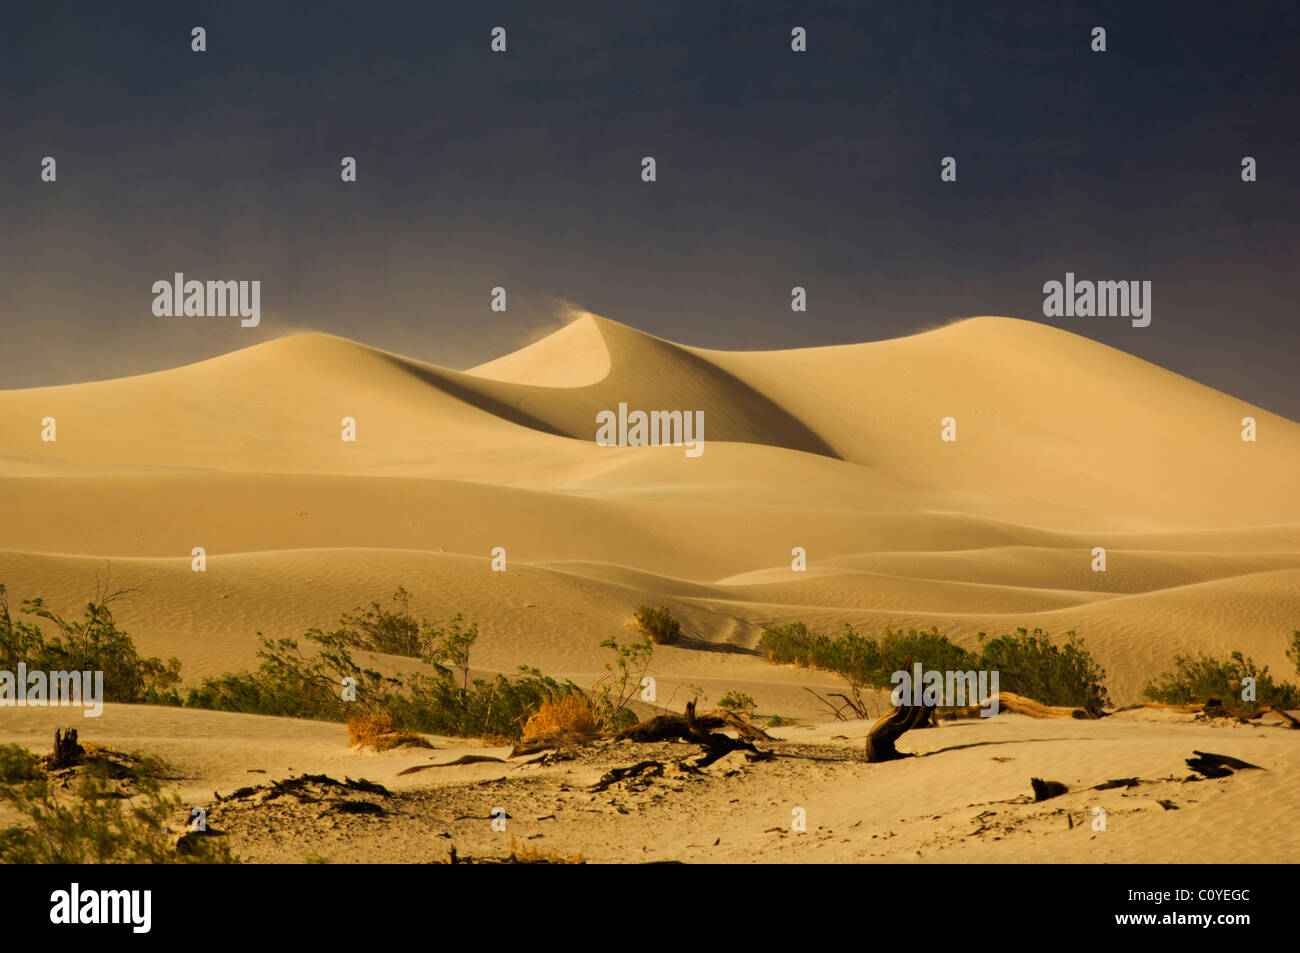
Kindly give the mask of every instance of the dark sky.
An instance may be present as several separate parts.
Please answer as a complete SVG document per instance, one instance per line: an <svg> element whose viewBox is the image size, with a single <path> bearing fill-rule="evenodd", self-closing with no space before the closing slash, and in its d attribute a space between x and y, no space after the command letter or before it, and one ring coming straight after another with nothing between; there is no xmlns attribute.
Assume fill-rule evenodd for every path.
<svg viewBox="0 0 1300 953"><path fill-rule="evenodd" d="M846 3L436 3L3 3L0 21L0 388L144 373L298 330L321 329L455 368L490 359L554 328L557 303L565 300L668 339L714 348L775 348L877 340L983 313L1052 321L1299 420L1296 274L1300 261L1300 4L1280 3ZM1153 323L1141 330L1118 318L1043 318L1041 285L1069 271L1082 278L1153 281ZM150 285L179 271L198 279L260 279L262 326L244 330L235 319L155 318ZM808 288L809 312L790 312L791 286ZM489 311L490 288L507 287L509 312ZM358 183L339 181L343 155L358 158ZM809 52L790 52L791 27L807 27ZM190 28L207 28L208 53L190 52ZM939 161L957 157L958 182L939 182ZM640 181L643 155L657 158L659 182ZM58 182L40 182L40 160L57 158ZM1260 180L1243 184L1239 162L1255 156ZM1106 27L1108 52L1090 52L1092 27ZM488 49L495 25L507 28L507 53Z"/></svg>

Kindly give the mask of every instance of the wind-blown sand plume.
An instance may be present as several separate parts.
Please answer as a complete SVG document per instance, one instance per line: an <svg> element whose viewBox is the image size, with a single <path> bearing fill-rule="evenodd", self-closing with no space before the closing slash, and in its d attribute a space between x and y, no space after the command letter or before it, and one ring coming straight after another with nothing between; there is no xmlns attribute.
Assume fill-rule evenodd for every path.
<svg viewBox="0 0 1300 953"><path fill-rule="evenodd" d="M406 586L417 615L445 620L458 611L481 626L473 673L513 672L523 663L586 687L604 670L603 638L623 635L638 604L668 605L687 637L654 651L659 698L678 708L702 689L709 704L731 690L751 694L762 712L825 717L812 695L837 688L830 673L770 665L753 651L764 626L795 621L832 633L846 622L871 635L887 626L936 627L963 646L1022 626L1078 632L1105 671L1114 702L1132 702L1177 653L1242 651L1281 674L1291 670L1283 646L1300 621L1300 426L1144 362L1050 326L984 317L895 341L779 352L720 352L677 345L585 313L544 340L463 373L321 334L290 336L168 372L65 386L0 392L0 575L13 603L40 594L58 611L78 611L107 567L118 585L145 587L114 610L144 653L180 657L188 682L253 665L258 633L292 637ZM1120 744L1109 721L1020 732L1015 720L909 733L903 743L938 751L952 730L996 735L1043 776L1073 783L1176 769L1190 717L1146 725L1145 760ZM201 786L235 784L225 761L335 772L356 753L270 744L280 727L245 715L109 706L128 737L220 732L224 741L199 756ZM681 448L596 446L596 413L618 407L705 412L704 454L690 459ZM786 849L724 810L713 819L741 841L732 857L909 859L932 842L912 837L905 852L867 846ZM943 848L973 858L1049 857L1041 839L1010 853L964 840L964 802L932 806L952 823ZM987 754L961 754L963 772L990 802L1019 796L1029 777L1004 775ZM503 752L467 747L477 762L405 775L395 786L463 783L517 770L483 761ZM896 792L907 804L948 769L921 758L871 767L905 779ZM1143 813L1143 838L1091 859L1155 859L1172 820ZM844 821L873 779L850 770L826 789L824 807ZM832 744L841 732L860 746L867 724L788 729L788 736ZM51 727L31 713L0 722L0 741ZM776 764L762 793L775 804L802 775ZM1249 758L1277 766L1284 752L1271 741ZM293 735L321 741L339 726L306 726ZM1239 439L1243 416L1258 420L1258 443ZM1252 778L1248 803L1264 811L1266 787ZM958 441L940 441L941 418L956 418ZM599 837L588 830L575 846L599 857ZM192 547L206 547L207 571L191 572ZM41 441L42 418L57 418L57 442ZM807 550L807 572L791 572L792 548ZM340 440L342 418L356 419L356 443ZM1107 549L1107 571L1092 571L1093 547ZM415 660L385 657L392 672L413 671ZM385 785L411 764L385 760ZM496 546L509 554L504 573L489 566ZM1049 824L1027 813L1012 826ZM668 839L662 856L690 846Z"/></svg>

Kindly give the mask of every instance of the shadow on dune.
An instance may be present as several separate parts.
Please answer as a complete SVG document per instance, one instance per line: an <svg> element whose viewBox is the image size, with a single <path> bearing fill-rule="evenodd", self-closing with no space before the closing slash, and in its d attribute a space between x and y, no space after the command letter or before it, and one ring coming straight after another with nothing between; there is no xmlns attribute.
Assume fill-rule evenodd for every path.
<svg viewBox="0 0 1300 953"><path fill-rule="evenodd" d="M683 635L673 643L674 647L721 654L730 654L756 656L761 655L757 650L734 644L713 642L694 636Z"/></svg>

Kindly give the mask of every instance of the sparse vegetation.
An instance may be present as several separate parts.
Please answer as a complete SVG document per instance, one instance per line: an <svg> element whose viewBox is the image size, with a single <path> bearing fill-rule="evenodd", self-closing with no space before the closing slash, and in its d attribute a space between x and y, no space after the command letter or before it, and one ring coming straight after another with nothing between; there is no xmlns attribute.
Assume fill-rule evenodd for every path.
<svg viewBox="0 0 1300 953"><path fill-rule="evenodd" d="M837 638L812 632L801 621L764 629L758 647L771 662L823 668L841 675L849 684L853 697L838 696L864 716L866 708L860 693L864 689L891 690L893 673L904 669L910 659L927 670L950 671L999 671L999 689L1018 693L1050 705L1066 705L1099 709L1109 703L1104 681L1104 672L1072 631L1063 645L1054 644L1044 630L1017 629L1017 635L1006 635L990 640L980 632L981 652L972 652L955 644L934 629L924 631L887 629L879 641L862 635L847 624Z"/></svg>
<svg viewBox="0 0 1300 953"><path fill-rule="evenodd" d="M182 850L175 834L168 831L168 822L186 813L180 797L163 795L159 777L167 768L159 759L112 753L89 744L83 765L57 772L60 782L56 785L35 756L16 745L0 746L0 800L21 815L21 823L0 829L0 863L147 863L154 864L235 862L228 848L216 837L189 837Z"/></svg>
<svg viewBox="0 0 1300 953"><path fill-rule="evenodd" d="M529 718L524 727L522 737L524 741L546 737L559 733L587 737L595 736L600 730L592 705L584 695L570 694L557 699L546 699Z"/></svg>
<svg viewBox="0 0 1300 953"><path fill-rule="evenodd" d="M37 780L43 776L40 758L23 746L14 744L0 745L0 784L11 784L20 782Z"/></svg>
<svg viewBox="0 0 1300 953"><path fill-rule="evenodd" d="M512 834L507 861L511 863L571 864L581 864L586 863L581 852L566 856L550 849L541 850L531 845L518 846Z"/></svg>
<svg viewBox="0 0 1300 953"><path fill-rule="evenodd" d="M1015 636L1005 635L990 640L983 632L978 637L981 644L980 667L999 672L1000 688L1051 705L1079 707L1097 713L1111 702L1104 682L1106 673L1086 649L1075 631L1067 631L1065 644L1054 644L1047 632L1037 628L1030 632L1021 627Z"/></svg>
<svg viewBox="0 0 1300 953"><path fill-rule="evenodd" d="M718 701L718 708L739 713L750 713L757 707L756 701L747 693L736 691L728 691Z"/></svg>
<svg viewBox="0 0 1300 953"><path fill-rule="evenodd" d="M615 657L605 665L606 672L594 683L591 694L598 724L602 731L615 732L636 723L638 718L627 705L641 688L653 655L654 642L648 638L624 645L611 636L599 644L603 648L608 648Z"/></svg>
<svg viewBox="0 0 1300 953"><path fill-rule="evenodd" d="M657 644L670 645L679 642L681 638L681 626L668 607L653 608L647 605L641 605L635 612L631 627L636 634Z"/></svg>
<svg viewBox="0 0 1300 953"><path fill-rule="evenodd" d="M1284 709L1300 708L1300 689L1289 681L1276 682L1266 666L1260 668L1240 651L1233 651L1226 660L1204 655L1175 655L1173 670L1148 683L1144 689L1144 696L1155 702L1179 704L1203 703L1216 699L1225 704L1242 702L1243 679L1254 678L1255 698L1251 704L1271 705ZM1293 635L1292 645L1286 654L1293 658L1300 654L1300 631Z"/></svg>
<svg viewBox="0 0 1300 953"><path fill-rule="evenodd" d="M206 679L186 697L187 706L292 717L364 723L388 724L389 730L518 740L528 719L544 703L582 692L576 685L544 676L537 670L521 666L518 675L470 678L470 652L478 636L477 625L464 626L459 614L445 627L411 617L405 590L398 589L391 609L376 603L359 615L345 615L338 630L310 629L302 638L316 648L315 654L305 654L296 638L262 639L257 669ZM377 645L413 647L412 633L418 633L419 656L431 671L397 678L357 663L351 650Z"/></svg>
<svg viewBox="0 0 1300 953"><path fill-rule="evenodd" d="M20 663L35 671L102 671L104 675L104 700L114 702L180 704L180 698L174 687L180 683L180 661L175 658L141 657L129 635L116 626L111 604L131 590L111 590L106 584L84 608L82 619L68 620L45 604L41 598L25 600L20 613L51 622L57 632L48 636L37 624L14 616L11 611L5 586L0 583L0 670L15 671Z"/></svg>
<svg viewBox="0 0 1300 953"><path fill-rule="evenodd" d="M355 716L346 721L350 746L383 751L401 747L418 747L429 748L433 747L427 740L415 733L398 729L394 725L392 717L386 711Z"/></svg>

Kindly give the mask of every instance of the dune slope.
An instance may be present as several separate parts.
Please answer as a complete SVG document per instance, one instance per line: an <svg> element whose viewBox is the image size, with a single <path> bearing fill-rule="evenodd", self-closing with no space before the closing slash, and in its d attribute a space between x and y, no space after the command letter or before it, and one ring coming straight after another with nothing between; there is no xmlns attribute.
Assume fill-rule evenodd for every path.
<svg viewBox="0 0 1300 953"><path fill-rule="evenodd" d="M462 610L486 631L478 663L489 670L536 663L559 675L590 676L604 665L597 642L621 631L638 603L669 604L685 622L692 645L659 653L669 681L750 691L766 709L807 710L800 681L748 654L765 624L801 619L819 626L935 625L960 641L1025 625L1078 631L1107 668L1116 700L1133 700L1176 651L1243 651L1286 673L1285 638L1300 625L1300 426L1123 353L1050 326L1004 318L979 318L894 341L776 352L711 351L675 344L587 313L546 339L467 372L444 369L324 334L295 335L166 372L69 386L0 391L0 576L14 601L37 595L68 611L93 592L96 572L144 587L120 611L147 650L180 656L193 677L250 663L257 631L293 635L406 585L419 612L440 619ZM704 454L689 458L682 447L597 447L596 413L629 409L704 411ZM1255 417L1259 440L1241 441L1241 419ZM207 572L190 572L191 551L203 546ZM1095 547L1107 549L1106 572L1092 571ZM494 548L506 549L506 572L491 569ZM807 551L807 571L792 570L794 548ZM957 440L941 440L944 418L953 418ZM41 439L52 416L57 440ZM357 440L340 439L349 418Z"/></svg>

